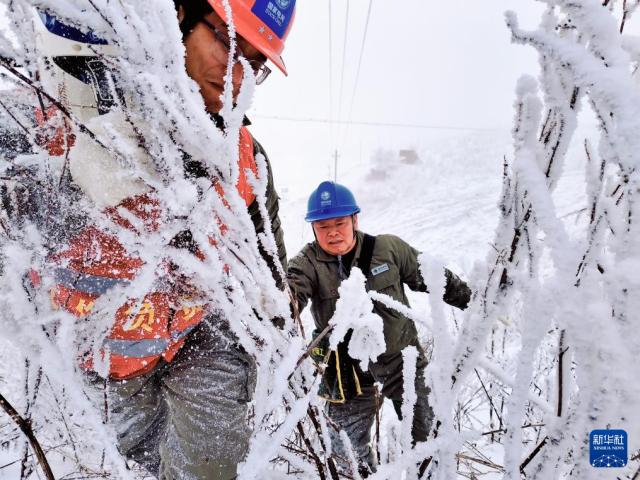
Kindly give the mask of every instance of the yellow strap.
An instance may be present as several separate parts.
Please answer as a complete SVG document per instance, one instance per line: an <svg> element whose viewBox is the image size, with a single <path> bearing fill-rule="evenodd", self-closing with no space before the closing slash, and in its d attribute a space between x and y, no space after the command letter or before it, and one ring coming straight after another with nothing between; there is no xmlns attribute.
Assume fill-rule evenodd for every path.
<svg viewBox="0 0 640 480"><path fill-rule="evenodd" d="M360 384L359 377L355 368L356 367L352 365L353 374L356 385L356 389L357 395L358 396L362 394L362 392Z"/></svg>
<svg viewBox="0 0 640 480"><path fill-rule="evenodd" d="M320 396L331 403L341 404L345 403L346 399L344 393L342 382L340 364L339 354L337 350L331 351L329 355L332 353L335 353L336 359L336 371L338 379L338 383L339 393L340 399L334 399L328 396L324 397Z"/></svg>

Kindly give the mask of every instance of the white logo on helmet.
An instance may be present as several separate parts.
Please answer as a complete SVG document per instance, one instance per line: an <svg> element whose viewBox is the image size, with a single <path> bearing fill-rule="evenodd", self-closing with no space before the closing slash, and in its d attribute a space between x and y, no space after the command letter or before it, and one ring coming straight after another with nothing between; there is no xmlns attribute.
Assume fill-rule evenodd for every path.
<svg viewBox="0 0 640 480"><path fill-rule="evenodd" d="M321 194L321 200L325 201L329 200L331 196L329 191L323 191Z"/></svg>
<svg viewBox="0 0 640 480"><path fill-rule="evenodd" d="M290 3L290 0L276 0L278 7L284 10L288 8Z"/></svg>

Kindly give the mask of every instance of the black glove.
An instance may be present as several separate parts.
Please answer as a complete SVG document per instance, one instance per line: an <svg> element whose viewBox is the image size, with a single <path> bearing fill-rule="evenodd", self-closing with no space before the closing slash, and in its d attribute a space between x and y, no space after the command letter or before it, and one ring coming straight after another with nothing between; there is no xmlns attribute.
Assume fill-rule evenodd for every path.
<svg viewBox="0 0 640 480"><path fill-rule="evenodd" d="M319 395L330 402L337 403L343 403L361 394L361 380L364 375L358 363L351 358L348 354L348 345L353 330L349 330L344 340L338 344L337 349L329 352L327 366L325 369L319 391ZM328 349L328 340L327 338L325 350Z"/></svg>

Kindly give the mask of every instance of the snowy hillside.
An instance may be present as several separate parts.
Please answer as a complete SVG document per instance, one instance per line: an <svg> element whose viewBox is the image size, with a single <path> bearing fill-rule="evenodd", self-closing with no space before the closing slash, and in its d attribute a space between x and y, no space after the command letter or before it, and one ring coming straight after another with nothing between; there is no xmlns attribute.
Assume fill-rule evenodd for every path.
<svg viewBox="0 0 640 480"><path fill-rule="evenodd" d="M393 233L404 238L417 248L430 253L463 274L470 271L475 261L485 261L499 217L498 205L504 157L514 155L510 132L462 132L426 133L419 149L409 143L404 147L372 149L366 159L341 159L339 181L353 189L361 206L360 225L362 230L372 234ZM314 237L310 227L303 219L309 192L320 182L327 179L329 159L324 162L314 157L297 161L295 169L291 167L293 158L272 158L279 191L282 198L282 216L286 229L286 242L290 257ZM584 188L584 169L585 155L580 134L576 134L567 162L567 168L555 193L559 217L565 217L570 230L578 217L573 214L587 206ZM409 163L401 158L401 150L415 150L418 158L417 163ZM593 128L580 133L592 136ZM304 175L304 185L300 187L300 175ZM258 132L260 121L255 121Z"/></svg>

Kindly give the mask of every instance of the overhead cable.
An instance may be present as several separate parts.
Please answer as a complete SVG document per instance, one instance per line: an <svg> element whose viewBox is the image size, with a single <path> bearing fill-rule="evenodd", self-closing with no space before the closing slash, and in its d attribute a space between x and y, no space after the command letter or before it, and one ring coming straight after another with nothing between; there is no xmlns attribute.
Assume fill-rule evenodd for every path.
<svg viewBox="0 0 640 480"><path fill-rule="evenodd" d="M390 127L397 128L420 129L446 130L461 131L483 131L490 132L501 131L505 130L500 128L480 127L450 126L444 125L433 125L402 123L393 123L362 121L340 120L332 120L320 118L305 117L272 116L268 115L252 114L251 118L260 118L279 121L301 122L308 123L321 123L328 124L333 123L347 125L355 125L375 127Z"/></svg>
<svg viewBox="0 0 640 480"><path fill-rule="evenodd" d="M329 76L329 122L331 123L333 119L333 107L334 103L333 94L333 74L332 47L332 15L331 0L328 0L328 8L329 24L328 29L329 51L329 70L328 68ZM334 141L333 134L333 126L331 126L329 134L330 136L330 142L332 145Z"/></svg>
<svg viewBox="0 0 640 480"><path fill-rule="evenodd" d="M367 13L361 47L360 50L359 57L356 74L355 81L351 98L350 105L348 112L347 120L350 121L352 113L353 107L359 81L360 74L362 61L367 37L368 27L371 14L372 6L372 0L369 0L368 8Z"/></svg>
<svg viewBox="0 0 640 480"><path fill-rule="evenodd" d="M345 26L344 29L344 37L342 59L342 65L341 74L339 95L338 116L339 120L341 118L343 94L344 78L345 69L346 63L346 51L348 35L349 17L349 0L346 0Z"/></svg>

